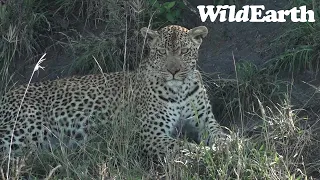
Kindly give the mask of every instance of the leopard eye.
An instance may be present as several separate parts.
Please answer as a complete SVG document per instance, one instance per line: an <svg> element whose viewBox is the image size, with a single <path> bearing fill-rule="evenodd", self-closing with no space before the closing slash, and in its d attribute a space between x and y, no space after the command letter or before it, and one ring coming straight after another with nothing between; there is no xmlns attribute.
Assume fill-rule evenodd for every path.
<svg viewBox="0 0 320 180"><path fill-rule="evenodd" d="M163 55L164 54L166 54L166 49L165 48L161 48L161 50L159 47L158 52Z"/></svg>
<svg viewBox="0 0 320 180"><path fill-rule="evenodd" d="M181 54L185 54L190 50L187 48L182 48L181 50Z"/></svg>

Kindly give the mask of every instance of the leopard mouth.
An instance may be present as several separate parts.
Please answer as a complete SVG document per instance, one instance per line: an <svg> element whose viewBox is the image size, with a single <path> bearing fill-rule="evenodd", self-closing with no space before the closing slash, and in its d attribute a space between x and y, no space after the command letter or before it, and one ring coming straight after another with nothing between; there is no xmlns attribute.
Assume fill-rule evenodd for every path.
<svg viewBox="0 0 320 180"><path fill-rule="evenodd" d="M167 77L166 76L165 81L170 82L168 81L177 82L183 82L185 78L174 76L169 76L171 77Z"/></svg>

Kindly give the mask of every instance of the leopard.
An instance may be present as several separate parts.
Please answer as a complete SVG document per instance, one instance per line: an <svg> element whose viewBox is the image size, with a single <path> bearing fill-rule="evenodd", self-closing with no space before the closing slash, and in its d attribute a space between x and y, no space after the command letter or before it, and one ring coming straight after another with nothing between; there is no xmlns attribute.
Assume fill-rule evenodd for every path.
<svg viewBox="0 0 320 180"><path fill-rule="evenodd" d="M200 45L209 32L205 26L200 26L190 29L177 25L170 25L154 31L149 27L143 27L140 31L144 40L142 45L146 47L146 57L142 59L136 70L132 71L124 71L109 73L102 73L70 77L20 85L5 93L0 102L0 147L2 152L15 152L27 147L40 148L51 146L56 140L66 139L68 145L80 141L88 141L92 128L100 125L90 117L98 116L102 121L110 121L110 116L118 116L123 106L123 96L129 93L133 94L136 110L135 117L139 122L139 136L142 142L141 147L144 154L162 156L173 151L181 151L187 147L203 142L210 147L220 141L224 141L228 136L214 117L207 91L197 66ZM188 143L182 140L182 136L189 137Z"/></svg>

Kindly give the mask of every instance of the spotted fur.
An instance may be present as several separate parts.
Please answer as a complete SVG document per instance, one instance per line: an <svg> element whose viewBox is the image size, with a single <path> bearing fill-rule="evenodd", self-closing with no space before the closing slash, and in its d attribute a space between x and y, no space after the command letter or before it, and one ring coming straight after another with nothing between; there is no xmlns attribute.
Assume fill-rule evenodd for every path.
<svg viewBox="0 0 320 180"><path fill-rule="evenodd" d="M5 151L9 149L12 130L16 121L12 145L13 150L32 145L44 147L53 144L55 138L68 139L68 145L80 141L85 141L90 134L90 128L97 125L91 117L97 116L104 121L108 121L110 116L115 114L117 110L123 102L121 97L127 92L129 82L136 82L133 92L137 109L137 118L141 123L141 137L143 141L143 149L145 153L152 155L163 155L169 150L179 150L185 147L177 137L185 135L195 142L202 140L206 141L210 146L224 135L219 125L214 118L206 91L201 79L201 74L195 69L198 58L198 50L203 38L207 35L207 27L201 26L189 30L181 26L171 25L156 31L145 28L141 28L141 33L146 37L149 50L148 56L142 61L138 70L127 74L120 72L114 73L82 76L30 84L18 116L16 116L27 85L22 85L4 95L0 104L0 148Z"/></svg>

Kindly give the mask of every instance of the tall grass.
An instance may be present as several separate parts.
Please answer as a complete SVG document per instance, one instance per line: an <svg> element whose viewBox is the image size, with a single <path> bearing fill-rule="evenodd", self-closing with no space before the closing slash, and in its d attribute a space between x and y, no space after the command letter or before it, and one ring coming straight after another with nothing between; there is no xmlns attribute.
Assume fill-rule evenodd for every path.
<svg viewBox="0 0 320 180"><path fill-rule="evenodd" d="M298 126L301 120L294 114L295 110L284 104L273 108L268 107L261 104L260 110L264 112L259 117L264 123L260 125L261 131L257 133L249 138L239 133L232 134L233 139L228 150L215 152L207 151L198 155L193 161L187 161L183 159L175 157L170 157L159 164L155 164L141 156L138 134L139 124L132 113L131 108L127 108L123 114L115 119L93 131L92 138L89 142L78 148L71 149L62 145L56 149L50 152L43 151L36 153L34 157L29 156L18 164L23 165L19 170L12 162L12 175L19 173L17 177L38 178L45 178L49 176L55 179L65 178L76 179L107 179L111 178L120 179L156 179L160 178L171 179L304 179L310 177L306 174L313 170L303 161L307 154L308 149L312 143L312 134L314 130L313 128L303 130ZM274 112L270 109L278 109Z"/></svg>
<svg viewBox="0 0 320 180"><path fill-rule="evenodd" d="M239 120L231 121L229 119L238 119L236 117L241 117L243 114L243 112L257 112L259 108L259 101L264 103L270 105L284 98L284 94L286 93L288 84L276 76L272 75L267 68L260 68L248 61L243 61L235 64L235 70L237 73L237 78L221 78L217 77L213 74L203 74L203 77L208 86L209 92L212 97L215 101L213 101L215 114L217 114L219 118L217 119L226 119L231 123L239 123Z"/></svg>
<svg viewBox="0 0 320 180"><path fill-rule="evenodd" d="M22 65L35 63L38 58L38 55L47 52L49 56L56 56L57 48L65 50L65 56L74 60L60 71L66 71L70 74L80 73L83 74L92 72L95 68L92 58L96 57L107 71L118 71L122 64L123 57L126 56L135 59L141 55L141 46L137 46L138 41L139 29L149 22L149 14L153 13L153 10L136 11L143 8L144 3L136 3L135 7L124 1L116 1L112 0L104 1L97 0L91 1L81 0L73 1L69 0L65 1L49 1L43 0L39 1L29 0L18 1L8 0L5 4L0 6L0 32L1 36L0 47L1 87L6 87L10 82L11 77L13 70L17 70L16 64ZM132 69L136 66L137 61L128 61L126 66ZM127 33L127 53L125 56L123 51L125 44L125 33ZM6 91L5 88L1 88L1 91ZM129 28L130 31L126 32Z"/></svg>
<svg viewBox="0 0 320 180"><path fill-rule="evenodd" d="M37 41L37 37L39 37L39 33L38 29L44 29L38 25L46 21L46 18L41 14L36 13L36 9L35 11L30 10L35 7L26 1L20 1L15 3L12 1L6 1L6 4L0 6L0 32L1 36L0 47L1 51L0 52L0 71L1 79L0 83L1 87L5 87L10 82L11 76L10 77L12 65L13 60L23 57L29 58L35 53L36 49L39 49L39 44ZM4 91L7 88L1 88L0 92Z"/></svg>
<svg viewBox="0 0 320 180"><path fill-rule="evenodd" d="M299 73L308 70L318 73L319 69L319 59L320 55L319 46L320 33L319 32L320 26L320 22L316 20L320 19L320 12L319 10L320 4L318 1L310 0L292 0L290 6L291 7L297 7L301 6L306 5L308 9L312 9L314 12L316 21L313 23L308 22L304 23L288 23L286 29L281 36L277 37L275 41L275 48L279 55L266 63L270 64L269 69L272 69L276 72L287 71L295 73Z"/></svg>

